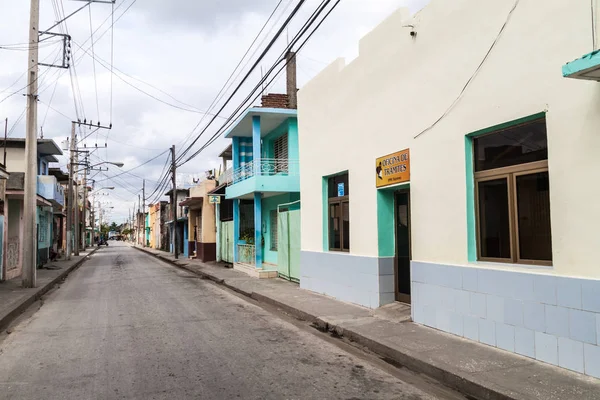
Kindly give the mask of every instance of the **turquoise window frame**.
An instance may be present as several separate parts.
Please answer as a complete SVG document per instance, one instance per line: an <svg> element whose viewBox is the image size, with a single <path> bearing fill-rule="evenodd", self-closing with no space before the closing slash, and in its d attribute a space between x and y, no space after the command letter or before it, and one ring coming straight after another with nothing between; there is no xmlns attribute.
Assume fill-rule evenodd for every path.
<svg viewBox="0 0 600 400"><path fill-rule="evenodd" d="M465 137L465 159L466 181L466 200L467 222L467 257L469 262L475 262L478 260L477 249L477 235L475 197L474 154L473 143L473 139L483 135L514 126L533 121L546 117L546 111L534 114L519 119L506 122L466 134Z"/></svg>
<svg viewBox="0 0 600 400"><path fill-rule="evenodd" d="M379 188L376 193L377 199L377 215L378 253L379 257L396 257L396 229L395 225L396 221L395 198L396 192L404 190L410 190L410 182L406 182L387 187Z"/></svg>

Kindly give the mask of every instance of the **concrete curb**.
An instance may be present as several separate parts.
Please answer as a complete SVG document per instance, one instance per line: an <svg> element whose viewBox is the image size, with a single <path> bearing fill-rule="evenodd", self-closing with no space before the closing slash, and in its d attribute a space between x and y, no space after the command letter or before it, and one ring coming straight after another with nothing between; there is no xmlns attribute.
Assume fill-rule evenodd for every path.
<svg viewBox="0 0 600 400"><path fill-rule="evenodd" d="M40 287L28 297L19 303L10 311L0 317L0 329L2 329L11 323L31 305L38 300L58 283L69 275L73 271L82 265L87 259L87 257L92 255L99 249L94 248L91 252L71 266L64 270L59 275L42 287Z"/></svg>
<svg viewBox="0 0 600 400"><path fill-rule="evenodd" d="M172 265L223 285L235 291L260 302L274 306L299 319L313 323L319 330L334 332L366 348L394 364L407 368L414 372L423 374L449 387L469 396L482 400L516 400L520 398L486 386L474 380L472 376L456 371L450 371L425 360L416 357L410 354L386 345L357 332L308 313L263 294L253 291L244 291L232 285L228 284L226 280L215 277L208 273L190 268L185 265L138 247L132 246L137 249Z"/></svg>

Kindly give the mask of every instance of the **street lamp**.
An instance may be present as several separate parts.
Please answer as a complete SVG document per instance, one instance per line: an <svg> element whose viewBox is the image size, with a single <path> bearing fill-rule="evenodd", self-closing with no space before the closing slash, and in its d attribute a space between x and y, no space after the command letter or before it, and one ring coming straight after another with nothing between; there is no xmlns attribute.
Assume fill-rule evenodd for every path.
<svg viewBox="0 0 600 400"><path fill-rule="evenodd" d="M75 165L85 165L86 167L82 169L75 171L74 172L74 173L78 173L84 170L90 169L101 165L108 164L116 166L121 169L124 165L124 163L122 162L118 162L104 161L99 163L91 165L88 166L87 164L83 163L72 163Z"/></svg>
<svg viewBox="0 0 600 400"><path fill-rule="evenodd" d="M110 164L116 166L120 168L124 166L124 163L122 162L117 162L106 161L90 166L90 168L93 167L104 164Z"/></svg>
<svg viewBox="0 0 600 400"><path fill-rule="evenodd" d="M97 192L101 190L113 190L116 188L113 186L109 187L104 187L94 190L88 194L94 194L92 193Z"/></svg>

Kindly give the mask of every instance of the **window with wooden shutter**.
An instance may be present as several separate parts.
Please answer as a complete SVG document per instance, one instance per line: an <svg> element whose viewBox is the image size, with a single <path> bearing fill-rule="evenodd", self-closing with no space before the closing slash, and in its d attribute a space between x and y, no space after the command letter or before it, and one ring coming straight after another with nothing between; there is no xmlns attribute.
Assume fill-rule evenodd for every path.
<svg viewBox="0 0 600 400"><path fill-rule="evenodd" d="M275 169L276 173L288 171L288 135L287 133L277 138L274 142L274 155Z"/></svg>

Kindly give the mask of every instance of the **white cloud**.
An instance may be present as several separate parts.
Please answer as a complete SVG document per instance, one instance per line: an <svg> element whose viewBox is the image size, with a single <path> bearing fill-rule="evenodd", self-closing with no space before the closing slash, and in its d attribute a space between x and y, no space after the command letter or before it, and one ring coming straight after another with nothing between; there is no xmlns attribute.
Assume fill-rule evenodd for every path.
<svg viewBox="0 0 600 400"><path fill-rule="evenodd" d="M205 111L275 6L278 0L144 0L136 2L116 23L114 31L114 65L127 74L150 83L189 105ZM182 144L202 115L175 109L150 98L113 77L112 116L113 128L107 139L105 130L91 136L85 142L88 147L101 146L92 157L125 162L124 170L138 165L175 144ZM359 39L400 6L408 6L414 13L430 0L343 0L298 56L298 82L300 87L338 56L353 58L357 53ZM90 32L89 12L85 10L67 20L69 31L77 45L73 45L78 82L86 118L106 124L111 122L110 101L111 74L97 62L95 79L92 58L79 49L78 44L88 49ZM51 106L59 112L49 110L44 123L44 135L60 142L70 134L70 119L76 119L69 75L63 71L41 67L40 72L46 79L40 88L39 123L43 122L54 87L55 78L61 74ZM126 174L101 184L118 186L108 197L114 207L111 217L119 223L125 219L142 186L141 177L147 179L147 192L152 192L168 157L164 155L152 162L131 172L139 177ZM3 22L0 26L0 45L27 42L29 10L28 1L0 0ZM0 92L15 81L26 69L28 52L0 50ZM96 36L106 33L94 46L95 55L106 61L110 61L110 5L96 4L91 6L94 30L104 21ZM220 166L216 155L229 143L221 138L194 160L180 169L182 174L202 176L204 171ZM286 37L294 34L320 2L316 0L308 0L290 27L262 63L266 69L286 45ZM9 118L9 127L24 111L25 99L21 91L0 104L0 119ZM51 1L42 1L41 28L52 26L56 20ZM133 84L165 101L186 107L156 90L130 78L124 77ZM40 57L51 59L61 47L54 45L41 50ZM133 0L119 0L115 6L117 19ZM260 77L258 70L240 92L244 96ZM82 3L60 0L67 15ZM11 90L0 94L0 101L8 94L26 86L24 75ZM283 0L280 10L289 13L297 1ZM25 120L16 126L12 136L24 136ZM271 90L284 92L283 79L278 79ZM115 166L109 172L97 174L98 180L116 173ZM198 142L202 143L215 131L211 128ZM98 88L98 115L96 103L96 84ZM239 103L242 97L238 96L231 104ZM234 107L228 107L224 113L231 112ZM60 163L65 166L66 160L63 156Z"/></svg>

